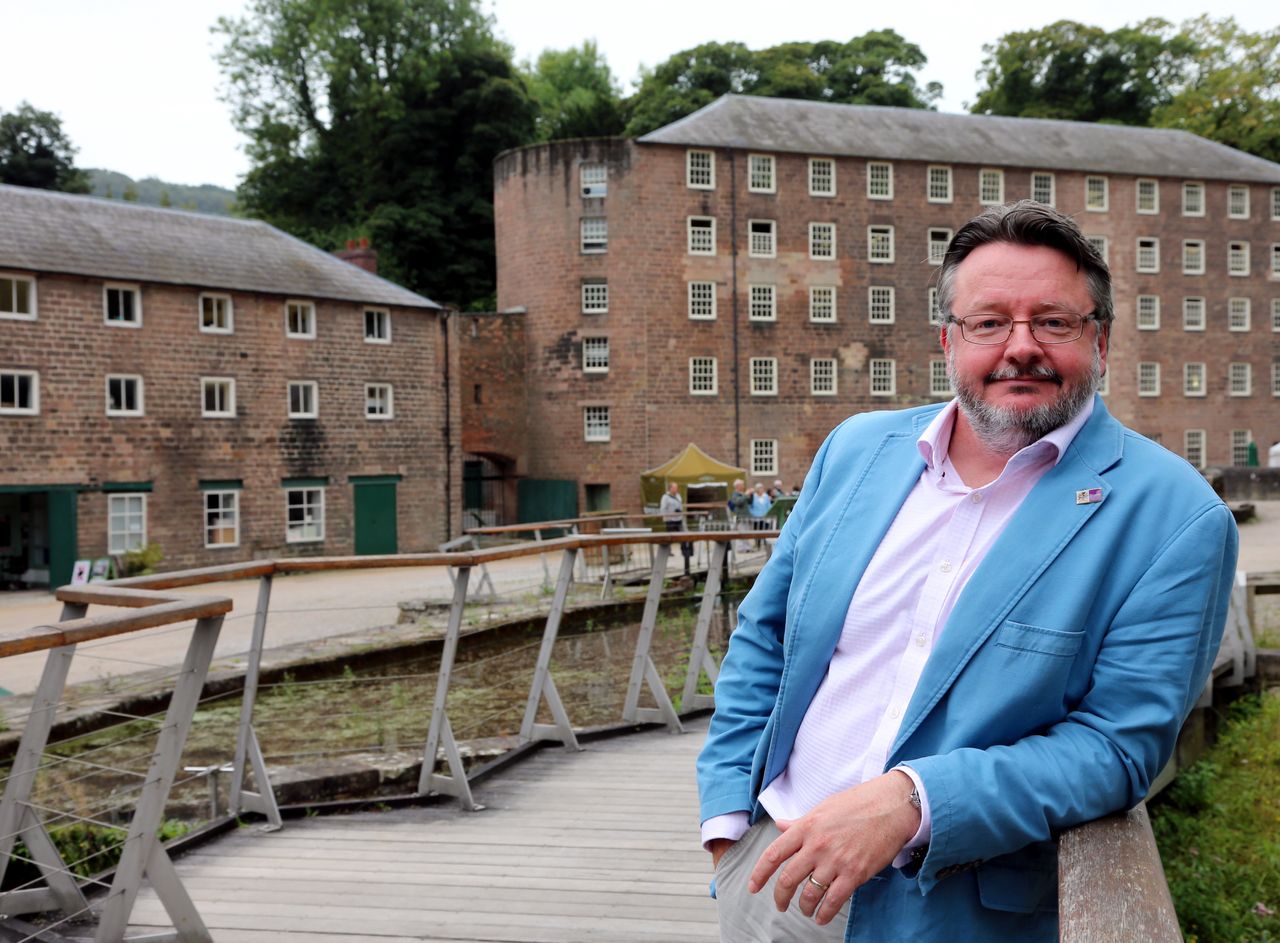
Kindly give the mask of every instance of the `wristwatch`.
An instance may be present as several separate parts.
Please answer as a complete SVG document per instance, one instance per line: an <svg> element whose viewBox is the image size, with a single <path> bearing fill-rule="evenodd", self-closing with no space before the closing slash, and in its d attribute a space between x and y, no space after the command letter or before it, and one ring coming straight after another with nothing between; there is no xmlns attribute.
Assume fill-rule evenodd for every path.
<svg viewBox="0 0 1280 943"><path fill-rule="evenodd" d="M922 811L922 804L918 789L913 784L913 788L907 798L909 803L918 811Z"/></svg>

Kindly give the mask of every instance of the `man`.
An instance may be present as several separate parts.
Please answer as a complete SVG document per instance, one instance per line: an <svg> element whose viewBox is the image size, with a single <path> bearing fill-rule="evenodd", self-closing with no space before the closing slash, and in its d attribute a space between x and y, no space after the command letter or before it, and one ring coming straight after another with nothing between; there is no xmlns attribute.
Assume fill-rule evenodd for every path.
<svg viewBox="0 0 1280 943"><path fill-rule="evenodd" d="M714 855L723 941L1056 941L1056 833L1139 802L1173 749L1178 730L1205 682L1220 640L1236 556L1236 533L1229 512L1199 475L1180 458L1117 423L1094 394L1104 370L1113 311L1108 268L1073 222L1050 208L1025 201L977 217L956 233L939 274L941 339L956 397L950 404L853 416L834 431L820 449L771 559L744 600L716 688L716 711L699 764L704 844Z"/></svg>
<svg viewBox="0 0 1280 943"><path fill-rule="evenodd" d="M751 498L745 488L745 483L743 479L735 479L726 504L729 521L736 524L739 519L747 515Z"/></svg>
<svg viewBox="0 0 1280 943"><path fill-rule="evenodd" d="M685 529L682 501L679 491L679 484L673 481L668 484L667 489L660 500L659 513L663 516L666 532L677 532ZM683 543L680 545L684 563L684 575L690 575L690 561L692 553L692 543Z"/></svg>

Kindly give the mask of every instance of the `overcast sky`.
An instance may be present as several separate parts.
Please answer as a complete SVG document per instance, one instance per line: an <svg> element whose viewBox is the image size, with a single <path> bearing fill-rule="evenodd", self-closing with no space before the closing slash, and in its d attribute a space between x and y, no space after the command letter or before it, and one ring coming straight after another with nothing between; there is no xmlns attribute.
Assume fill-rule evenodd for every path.
<svg viewBox="0 0 1280 943"><path fill-rule="evenodd" d="M0 56L0 110L9 111L23 101L58 114L78 151L77 164L183 183L212 183L233 188L248 167L240 137L231 125L229 107L219 100L222 79L213 57L219 42L208 30L220 15L240 15L245 0L0 0L0 20L4 25ZM708 41L741 41L753 49L793 40L847 39L874 29L891 28L921 47L930 62L917 78L944 84L941 111L962 111L976 96L975 72L982 59L982 46L1011 31L1039 27L1062 15L1109 30L1157 14L1177 22L1206 12L1206 0L1109 0L1081 0L1065 6L995 0L979 4L925 0L887 5L826 0L650 0L640 5L604 3L599 0L483 0L496 19L497 32L515 47L518 59L532 61L543 48L563 48L594 38L626 90L632 89L640 65L653 66L677 51ZM1280 26L1280 7L1272 0L1225 0L1211 9L1214 16L1233 15L1249 30Z"/></svg>

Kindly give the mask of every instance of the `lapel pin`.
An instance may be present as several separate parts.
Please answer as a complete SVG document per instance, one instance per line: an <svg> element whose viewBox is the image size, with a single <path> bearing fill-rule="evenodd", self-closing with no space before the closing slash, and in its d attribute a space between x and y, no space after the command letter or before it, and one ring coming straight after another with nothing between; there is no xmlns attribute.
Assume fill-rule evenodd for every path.
<svg viewBox="0 0 1280 943"><path fill-rule="evenodd" d="M1076 504L1081 505L1099 503L1103 500L1103 490L1100 488L1091 488L1076 491Z"/></svg>

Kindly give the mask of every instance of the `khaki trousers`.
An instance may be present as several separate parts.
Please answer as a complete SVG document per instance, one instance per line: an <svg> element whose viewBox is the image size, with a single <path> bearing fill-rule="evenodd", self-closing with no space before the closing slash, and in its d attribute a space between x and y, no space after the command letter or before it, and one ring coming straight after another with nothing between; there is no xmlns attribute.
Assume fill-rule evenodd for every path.
<svg viewBox="0 0 1280 943"><path fill-rule="evenodd" d="M778 872L774 873L767 885L756 894L747 893L747 881L760 855L781 834L772 820L766 816L752 826L746 834L725 852L716 869L715 878L721 943L839 943L843 941L850 907L847 901L833 921L825 926L820 926L800 911L798 905L800 890L796 892L787 911L781 913L776 910L773 894Z"/></svg>

